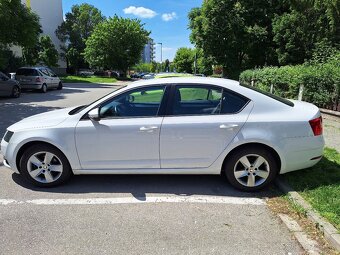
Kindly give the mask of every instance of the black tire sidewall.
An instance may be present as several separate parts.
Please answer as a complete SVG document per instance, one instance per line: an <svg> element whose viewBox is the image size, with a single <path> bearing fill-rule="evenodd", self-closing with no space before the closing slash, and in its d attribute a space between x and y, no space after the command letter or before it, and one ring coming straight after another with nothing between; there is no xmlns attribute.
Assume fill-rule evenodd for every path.
<svg viewBox="0 0 340 255"><path fill-rule="evenodd" d="M278 165L273 155L266 149L261 147L253 146L248 146L250 147L245 147L231 154L226 163L224 167L224 172L230 184L234 187L240 190L250 192L254 191L258 191L269 185L274 180L278 173ZM242 157L249 154L256 154L266 159L268 163L270 168L270 172L268 177L266 181L260 185L255 187L247 187L243 185L238 182L234 175L234 167L238 160Z"/></svg>
<svg viewBox="0 0 340 255"><path fill-rule="evenodd" d="M21 93L20 90L21 89L17 86L14 86L12 92L12 97L15 98L19 98ZM15 94L15 89L19 90L18 91L17 97Z"/></svg>
<svg viewBox="0 0 340 255"><path fill-rule="evenodd" d="M30 147L23 153L23 154L20 160L20 173L24 178L27 181L32 184L36 186L43 187L52 187L60 184L65 182L70 178L72 173L70 165L67 159L63 153L58 149L52 146L47 145L43 144L37 144ZM27 163L30 157L34 154L41 151L45 151L50 152L56 155L61 161L63 165L63 171L60 177L55 181L51 183L42 183L37 181L32 178L28 172L27 165Z"/></svg>
<svg viewBox="0 0 340 255"><path fill-rule="evenodd" d="M63 86L62 82L59 82L57 89L58 90L62 90Z"/></svg>
<svg viewBox="0 0 340 255"><path fill-rule="evenodd" d="M46 93L47 92L47 85L45 84L43 84L41 90L42 93ZM45 87L46 89L44 89Z"/></svg>

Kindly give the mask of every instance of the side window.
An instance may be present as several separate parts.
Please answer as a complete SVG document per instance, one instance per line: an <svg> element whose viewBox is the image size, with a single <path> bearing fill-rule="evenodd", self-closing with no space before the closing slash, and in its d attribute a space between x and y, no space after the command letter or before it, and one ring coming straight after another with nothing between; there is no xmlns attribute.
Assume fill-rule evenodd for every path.
<svg viewBox="0 0 340 255"><path fill-rule="evenodd" d="M48 73L47 69L40 69L40 71L44 74L42 75L50 76L49 71Z"/></svg>
<svg viewBox="0 0 340 255"><path fill-rule="evenodd" d="M115 97L111 100L100 107L100 117L103 118L126 117L148 117L157 116L161 103L164 94L165 86L155 86L149 87L139 88L122 94Z"/></svg>
<svg viewBox="0 0 340 255"><path fill-rule="evenodd" d="M222 88L212 86L194 85L180 85L176 86L174 99L172 106L172 115L208 115L219 114L221 108Z"/></svg>
<svg viewBox="0 0 340 255"><path fill-rule="evenodd" d="M250 100L238 94L226 90L223 91L222 105L221 114L231 114L239 112L248 102Z"/></svg>
<svg viewBox="0 0 340 255"><path fill-rule="evenodd" d="M57 77L57 76L52 70L48 69L46 69L49 74L49 76L53 77Z"/></svg>

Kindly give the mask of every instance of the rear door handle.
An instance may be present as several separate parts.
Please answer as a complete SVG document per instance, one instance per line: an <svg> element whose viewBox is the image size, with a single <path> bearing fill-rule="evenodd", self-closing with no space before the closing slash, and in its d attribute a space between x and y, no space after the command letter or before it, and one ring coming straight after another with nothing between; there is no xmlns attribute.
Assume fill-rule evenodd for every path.
<svg viewBox="0 0 340 255"><path fill-rule="evenodd" d="M142 126L144 127L140 127L140 131L146 132L144 131L148 132L151 132L159 128L156 126L146 126L148 127Z"/></svg>
<svg viewBox="0 0 340 255"><path fill-rule="evenodd" d="M220 129L232 129L238 127L238 125L236 124L222 124L218 127L220 127Z"/></svg>

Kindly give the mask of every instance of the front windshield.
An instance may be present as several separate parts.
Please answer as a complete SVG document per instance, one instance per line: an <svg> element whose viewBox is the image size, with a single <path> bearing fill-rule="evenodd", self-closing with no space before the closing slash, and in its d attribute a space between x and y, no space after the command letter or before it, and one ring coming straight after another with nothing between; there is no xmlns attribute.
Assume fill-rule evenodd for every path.
<svg viewBox="0 0 340 255"><path fill-rule="evenodd" d="M108 96L108 94L107 94L103 96L90 104L79 106L69 112L69 115L73 115L78 113L90 105L94 104L99 101ZM116 92L126 87L127 86L123 86L119 88L112 92L110 93Z"/></svg>

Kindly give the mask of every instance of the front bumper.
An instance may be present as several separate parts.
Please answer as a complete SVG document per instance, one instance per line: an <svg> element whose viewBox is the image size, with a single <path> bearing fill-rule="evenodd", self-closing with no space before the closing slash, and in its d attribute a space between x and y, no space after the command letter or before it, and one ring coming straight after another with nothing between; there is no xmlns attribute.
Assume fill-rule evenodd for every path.
<svg viewBox="0 0 340 255"><path fill-rule="evenodd" d="M16 166L16 161L13 155L14 155L14 153L13 148L16 146L13 146L2 139L1 144L1 153L3 156L4 157L3 162L4 166L11 169L13 171L17 173L19 173L19 172Z"/></svg>

